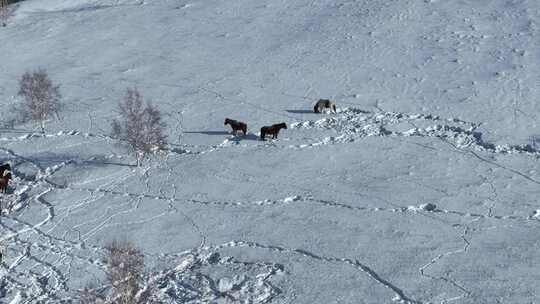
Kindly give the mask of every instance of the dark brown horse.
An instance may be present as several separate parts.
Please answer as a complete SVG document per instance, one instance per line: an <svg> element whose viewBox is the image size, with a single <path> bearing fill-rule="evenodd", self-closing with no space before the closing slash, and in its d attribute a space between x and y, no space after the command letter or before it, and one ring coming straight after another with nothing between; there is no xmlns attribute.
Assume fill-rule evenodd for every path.
<svg viewBox="0 0 540 304"><path fill-rule="evenodd" d="M237 131L240 130L244 133L244 137L247 133L247 124L239 121L226 118L224 124L225 125L229 124L231 127L235 136L237 135Z"/></svg>
<svg viewBox="0 0 540 304"><path fill-rule="evenodd" d="M12 178L11 171L5 170L0 178L0 192L5 193L7 192L8 184L9 184L9 180Z"/></svg>
<svg viewBox="0 0 540 304"><path fill-rule="evenodd" d="M267 134L271 134L273 139L277 139L278 134L281 128L282 129L287 129L287 125L285 123L281 123L279 124L275 124L271 126L265 126L261 128L260 132L261 140L263 140L264 141Z"/></svg>
<svg viewBox="0 0 540 304"><path fill-rule="evenodd" d="M334 113L336 113L336 107L335 102L331 101L327 99L321 99L315 104L314 108L314 112L316 113L320 113L325 109L329 109Z"/></svg>

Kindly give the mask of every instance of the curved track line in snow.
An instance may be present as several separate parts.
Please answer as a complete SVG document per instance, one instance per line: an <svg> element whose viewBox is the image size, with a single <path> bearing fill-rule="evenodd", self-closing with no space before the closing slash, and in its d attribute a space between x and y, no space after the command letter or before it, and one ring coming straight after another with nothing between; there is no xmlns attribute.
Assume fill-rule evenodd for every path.
<svg viewBox="0 0 540 304"><path fill-rule="evenodd" d="M428 269L435 264L440 260L448 256L457 254L466 253L471 245L469 240L466 237L469 229L470 228L466 227L463 232L461 236L460 236L464 243L464 247L460 249L455 250L446 252L438 255L429 262L418 269L420 273L423 276L433 280L440 280L446 282L450 284L459 290L464 293L462 295L443 300L441 303L447 303L459 300L463 298L471 296L472 292L464 287L463 285L458 283L447 276L438 276L431 275L427 273L427 269Z"/></svg>
<svg viewBox="0 0 540 304"><path fill-rule="evenodd" d="M529 181L540 185L540 181L533 178L515 169L504 166L494 161L485 158L481 156L477 153L473 151L464 149L442 138L441 137L441 141L445 142L451 146L455 149L463 153L472 155L473 156L481 161L492 165L512 173L520 176ZM540 154L536 149L535 151L535 156L536 154L538 158Z"/></svg>
<svg viewBox="0 0 540 304"><path fill-rule="evenodd" d="M244 241L238 240L240 241L233 241L216 246L215 248L236 247L245 247L263 249L283 253L290 253L300 255L312 259L332 263L343 263L351 266L363 272L372 279L384 287L390 289L396 296L391 300L406 304L421 304L422 302L413 299L406 295L404 291L390 282L380 276L378 273L368 266L356 259L331 257L319 255L303 249L295 248L290 248L278 246L261 244L256 242Z"/></svg>
<svg viewBox="0 0 540 304"><path fill-rule="evenodd" d="M353 210L368 212L380 212L401 213L408 212L410 213L427 212L434 214L451 214L468 218L480 218L485 219L489 218L497 220L534 221L540 222L540 220L529 216L527 217L508 215L489 215L437 208L426 212L421 206L407 206L391 208L383 207L364 207L326 200L317 199L309 196L305 197L297 195L275 200L263 200L243 202L237 201L217 201L209 200L207 201L195 199L182 199L171 196L167 196L162 194L158 195L143 193L137 193L97 188L64 187L64 189L78 191L88 191L92 193L101 193L137 199L144 198L154 200L204 205L209 206L249 207L278 206L294 203L314 203L328 207Z"/></svg>

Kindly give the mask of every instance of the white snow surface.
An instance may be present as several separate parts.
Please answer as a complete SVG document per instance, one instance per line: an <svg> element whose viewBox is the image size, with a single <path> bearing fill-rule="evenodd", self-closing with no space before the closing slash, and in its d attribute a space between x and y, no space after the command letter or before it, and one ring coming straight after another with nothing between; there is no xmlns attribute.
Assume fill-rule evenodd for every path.
<svg viewBox="0 0 540 304"><path fill-rule="evenodd" d="M14 176L7 194L1 194L0 241L4 256L0 271L0 303L75 303L78 290L89 284L104 285L104 246L113 239L129 239L143 250L149 273L147 286L157 286L162 303L537 303L540 298L540 85L540 2L535 0L477 0L473 1L369 0L227 0L26 0L17 4L7 26L0 28L0 120L9 120L9 108L22 100L17 94L19 77L26 71L43 67L60 87L65 105L60 120L48 121L44 135L31 123L0 129L0 161L12 163ZM116 106L128 87L136 87L164 113L169 143L168 149L136 169L134 158L108 136L111 119L117 117ZM276 140L258 141L259 127L284 121L288 126ZM320 97L337 101L337 114L314 114L311 107ZM248 122L248 135L235 137L223 123L225 117Z"/></svg>

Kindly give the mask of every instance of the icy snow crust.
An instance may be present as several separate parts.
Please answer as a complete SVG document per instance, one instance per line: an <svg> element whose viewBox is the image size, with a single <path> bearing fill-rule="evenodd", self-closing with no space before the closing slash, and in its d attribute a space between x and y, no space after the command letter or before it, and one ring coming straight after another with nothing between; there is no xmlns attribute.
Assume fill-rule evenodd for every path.
<svg viewBox="0 0 540 304"><path fill-rule="evenodd" d="M129 239L144 251L150 275L146 279L148 286L157 286L162 303L530 303L539 300L540 273L540 186L539 1L478 1L247 1L28 0L20 3L8 26L0 29L0 103L4 109L18 102L17 78L30 68L45 67L54 81L60 84L66 106L60 121L48 121L46 134L41 134L30 124L0 129L0 162L11 161L15 173L9 193L1 196L0 244L4 249L4 261L0 268L0 303L64 303L73 301L77 290L90 283L99 287L104 281L103 246L112 239ZM141 168L132 167L134 160L107 135L117 101L134 85L166 114L170 147ZM276 140L258 141L259 127L281 122L289 124ZM225 116L248 122L248 136L235 138L223 124ZM318 98L332 98L339 108L336 114L315 114L310 111Z"/></svg>

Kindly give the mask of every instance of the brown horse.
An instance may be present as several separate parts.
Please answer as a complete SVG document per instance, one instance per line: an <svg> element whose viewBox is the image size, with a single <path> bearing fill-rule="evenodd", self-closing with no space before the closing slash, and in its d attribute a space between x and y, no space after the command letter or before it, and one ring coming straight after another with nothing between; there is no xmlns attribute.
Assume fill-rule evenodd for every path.
<svg viewBox="0 0 540 304"><path fill-rule="evenodd" d="M9 163L6 163L0 166L0 177L2 177L4 173L4 171L11 171L11 167Z"/></svg>
<svg viewBox="0 0 540 304"><path fill-rule="evenodd" d="M261 140L263 140L264 141L267 134L271 134L273 139L277 139L278 134L281 128L282 129L287 129L287 125L285 123L281 123L279 124L275 124L271 126L263 126L260 131Z"/></svg>
<svg viewBox="0 0 540 304"><path fill-rule="evenodd" d="M229 124L231 127L235 136L237 135L237 131L240 130L244 133L244 137L247 133L247 124L239 121L226 118L224 124L225 125Z"/></svg>
<svg viewBox="0 0 540 304"><path fill-rule="evenodd" d="M9 181L12 177L11 172L7 170L5 170L1 178L0 179L0 192L5 193L7 192Z"/></svg>
<svg viewBox="0 0 540 304"><path fill-rule="evenodd" d="M334 113L336 113L336 107L335 102L331 101L327 99L321 99L315 104L314 108L314 112L316 113L320 113L325 109L329 109Z"/></svg>

